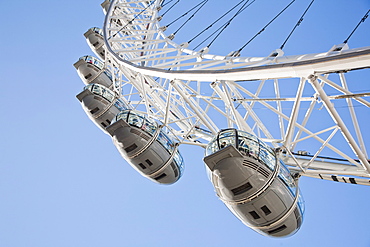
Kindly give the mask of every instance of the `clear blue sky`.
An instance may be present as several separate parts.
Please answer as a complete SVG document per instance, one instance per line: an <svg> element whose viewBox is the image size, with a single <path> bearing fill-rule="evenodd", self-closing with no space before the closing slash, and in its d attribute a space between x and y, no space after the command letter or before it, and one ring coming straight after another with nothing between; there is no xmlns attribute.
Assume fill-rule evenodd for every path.
<svg viewBox="0 0 370 247"><path fill-rule="evenodd" d="M142 177L121 158L108 136L104 134L87 118L75 96L82 90L83 85L72 65L81 55L92 54L82 35L89 28L95 26L101 27L104 19L99 0L31 1L0 1L2 32L0 41L2 56L0 63L1 140L0 145L0 247L37 247L160 246L364 246L370 246L369 223L370 187L335 183L302 177L300 185L307 206L303 226L297 234L289 238L277 239L261 236L238 221L217 198L204 171L202 150L194 147L181 148L186 164L185 174L179 182L170 186L159 186ZM294 38L287 45L286 50L290 55L314 52L324 52L345 39L370 6L370 0L343 1L326 0L316 2ZM262 57L281 45L282 41L274 42L280 30L275 27L269 39L262 37L255 41L249 52L259 52ZM369 45L370 19L354 35L348 44L353 48ZM213 0L214 6L223 7L224 0ZM233 33L241 32L242 28L252 21L237 26ZM369 77L364 76L362 82L370 86ZM268 6L273 1L258 0ZM276 13L277 9L269 8L270 13ZM298 4L307 5L309 1L302 1ZM239 49L237 45L230 50ZM256 24L261 28L264 23Z"/></svg>

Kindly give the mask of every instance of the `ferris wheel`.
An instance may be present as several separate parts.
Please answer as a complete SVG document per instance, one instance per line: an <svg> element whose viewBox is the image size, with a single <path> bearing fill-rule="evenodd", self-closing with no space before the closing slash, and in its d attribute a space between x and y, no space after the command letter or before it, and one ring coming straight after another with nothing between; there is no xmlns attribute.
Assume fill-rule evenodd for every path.
<svg viewBox="0 0 370 247"><path fill-rule="evenodd" d="M205 162L209 176L218 196L233 213L244 223L260 233L271 236L285 236L293 233L301 226L303 214L303 204L298 187L299 176L306 176L346 183L370 185L370 166L366 143L367 139L363 132L370 105L370 90L358 92L352 89L352 72L370 68L370 47L348 49L347 40L324 53L285 56L282 49L277 49L265 57L241 57L242 48L225 55L210 55L208 46L198 50L189 48L189 42L178 43L174 41L175 33L167 34L167 28L161 22L165 5L164 0L107 0L102 5L106 15L103 29L91 28L85 35L92 49L100 59L88 56L82 58L74 65L87 86L77 97L83 105L90 118L106 133L111 136L115 145L124 158L140 173L158 183L173 183L181 177L184 161L179 151L180 145L194 145L205 149ZM237 14L255 1L241 1L234 8ZM195 15L204 5L206 0L200 2L191 9Z"/></svg>

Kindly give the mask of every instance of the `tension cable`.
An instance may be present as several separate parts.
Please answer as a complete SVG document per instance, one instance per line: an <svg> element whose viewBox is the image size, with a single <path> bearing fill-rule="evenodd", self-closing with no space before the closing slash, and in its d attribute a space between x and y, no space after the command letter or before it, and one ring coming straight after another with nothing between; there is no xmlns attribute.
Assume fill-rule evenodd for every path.
<svg viewBox="0 0 370 247"><path fill-rule="evenodd" d="M213 43L227 27L230 25L231 21L245 9L246 9L245 5L250 1L248 0L246 1L248 2L245 2L242 6L226 24L227 25L224 25L220 32L216 35L214 39L209 43L207 47L210 47ZM251 5L249 3L249 5L247 7ZM254 2L253 0L252 4Z"/></svg>
<svg viewBox="0 0 370 247"><path fill-rule="evenodd" d="M180 19L185 16L193 10L199 6L202 5L201 7L205 5L203 4L209 0L204 0L189 10L185 13L181 15L181 16L177 18L173 21L167 25L166 24L166 28L167 28L174 23Z"/></svg>
<svg viewBox="0 0 370 247"><path fill-rule="evenodd" d="M176 35L179 30L184 26L186 25L186 23L190 21L201 8L205 6L204 5L208 2L208 0L204 0L203 3L201 2L200 4L202 3L202 5L189 17L176 31L172 34ZM198 3L197 7L199 5Z"/></svg>
<svg viewBox="0 0 370 247"><path fill-rule="evenodd" d="M268 23L255 35L247 42L237 51L236 50L235 55L239 55L240 53L245 47L246 46L252 41L267 28L270 24L282 14L287 8L291 6L294 1L295 3L295 0L292 1L281 11Z"/></svg>
<svg viewBox="0 0 370 247"><path fill-rule="evenodd" d="M370 11L370 9L369 9L364 16L357 25L348 37L343 43L344 43L346 44L350 38L357 29L361 23L365 21L368 16L368 15Z"/></svg>
<svg viewBox="0 0 370 247"><path fill-rule="evenodd" d="M177 0L174 4L170 5L172 6L168 8L170 9L167 10L161 15L162 17L170 11L175 5L179 3L180 0ZM168 2L161 7L165 7L165 6L175 0L172 0Z"/></svg>
<svg viewBox="0 0 370 247"><path fill-rule="evenodd" d="M194 39L195 39L201 35L203 33L213 26L213 25L219 21L234 9L243 2L246 0L242 0L238 3L228 11L212 23L202 31L195 36L187 42L190 44Z"/></svg>
<svg viewBox="0 0 370 247"><path fill-rule="evenodd" d="M250 1L248 0L247 1L247 2L243 4L243 6L238 10L234 16L225 23L222 25L215 31L210 35L194 48L195 49L199 47L202 44L216 33L219 31L220 31L217 35L207 46L209 48L210 46L216 39L225 29L231 22L235 17L241 13L252 4L252 3L256 1L254 0L249 4L246 7L245 5Z"/></svg>
<svg viewBox="0 0 370 247"><path fill-rule="evenodd" d="M315 1L313 0L311 2L302 15L290 33L286 39L283 43L280 48L282 50L288 40L291 36L295 30L301 23L303 20L305 15L313 3Z"/></svg>

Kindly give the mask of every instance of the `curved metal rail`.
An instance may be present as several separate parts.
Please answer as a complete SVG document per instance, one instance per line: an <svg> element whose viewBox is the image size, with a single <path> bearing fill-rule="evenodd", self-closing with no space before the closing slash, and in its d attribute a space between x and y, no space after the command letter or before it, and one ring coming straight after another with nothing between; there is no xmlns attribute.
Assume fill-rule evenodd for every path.
<svg viewBox="0 0 370 247"><path fill-rule="evenodd" d="M103 30L107 54L107 65L120 83L117 89L122 93L122 97L135 108L139 108L160 120L174 131L182 143L204 146L203 142L207 140L221 128L235 127L253 133L276 148L285 151L282 157L286 163L303 175L325 178L338 175L356 176L369 178L370 168L365 142L370 138L364 138L360 127L369 113L369 103L370 88L362 87L362 94L350 90L353 82L347 83L345 73L352 71L363 71L370 66L370 47L351 49L345 44L335 46L329 51L325 53L285 56L280 49L268 57L238 57L207 54L207 49L196 51L187 49L187 43L179 44L172 41L173 36L165 34L165 28L160 26L160 17L158 13L161 1L152 1L114 0L107 13ZM299 157L293 154L302 149L310 151L314 155L303 157ZM322 158L322 154L338 157L341 161ZM370 184L367 179L363 184Z"/></svg>

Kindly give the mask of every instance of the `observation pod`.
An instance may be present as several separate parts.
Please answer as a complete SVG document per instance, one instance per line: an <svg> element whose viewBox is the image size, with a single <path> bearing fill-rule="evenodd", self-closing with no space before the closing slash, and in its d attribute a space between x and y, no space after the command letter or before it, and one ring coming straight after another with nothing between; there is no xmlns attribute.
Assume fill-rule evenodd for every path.
<svg viewBox="0 0 370 247"><path fill-rule="evenodd" d="M108 11L110 4L112 1L113 0L106 0L101 4L102 10L103 8L103 13L106 15Z"/></svg>
<svg viewBox="0 0 370 247"><path fill-rule="evenodd" d="M206 164L208 174L218 196L235 216L239 218L245 225L264 235L278 237L282 237L294 234L300 228L303 218L304 206L303 201L296 183L291 174L282 161L277 158L275 152L268 146L255 136L246 132L234 129L226 129L219 132L208 145L206 151L206 157L203 159Z"/></svg>
<svg viewBox="0 0 370 247"><path fill-rule="evenodd" d="M85 31L84 35L88 44L91 49L100 59L105 60L105 49L104 44L103 33L102 29L96 27L92 27L94 28L90 28L86 33Z"/></svg>
<svg viewBox="0 0 370 247"><path fill-rule="evenodd" d="M108 70L104 69L104 63L102 62L98 59L94 57L90 56L82 56L74 65L75 69L76 68L79 75L85 85L92 84L100 84L104 86L110 88L113 83L112 76L110 72Z"/></svg>
<svg viewBox="0 0 370 247"><path fill-rule="evenodd" d="M102 85L98 84L90 84L85 86L83 91L76 96L81 103L85 112L92 121L107 134L105 128L110 125L113 118L121 111L128 109L127 105L121 100L116 97L115 93L106 87Z"/></svg>
<svg viewBox="0 0 370 247"><path fill-rule="evenodd" d="M112 122L106 129L112 137L114 144L124 159L134 168L145 177L155 182L162 184L171 184L175 182L182 176L184 164L183 159L178 150L178 146L169 135L164 132L157 122L136 111L126 110L119 113Z"/></svg>

